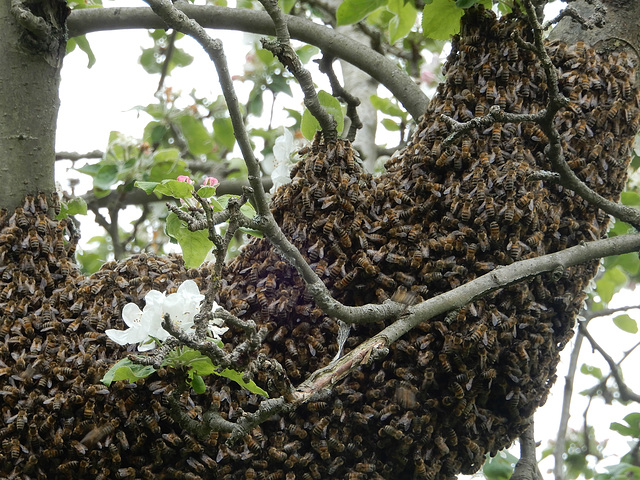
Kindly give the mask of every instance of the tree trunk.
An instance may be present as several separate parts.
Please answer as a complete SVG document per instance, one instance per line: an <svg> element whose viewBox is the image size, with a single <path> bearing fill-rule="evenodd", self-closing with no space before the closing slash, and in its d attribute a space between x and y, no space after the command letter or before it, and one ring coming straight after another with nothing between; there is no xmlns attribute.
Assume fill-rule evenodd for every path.
<svg viewBox="0 0 640 480"><path fill-rule="evenodd" d="M66 30L64 24L68 12L65 1L48 0L31 6L32 11L23 5L5 1L0 3L0 84L4 87L0 100L0 110L2 117L0 124L0 175L4 188L0 189L0 205L9 208L21 205L25 194L42 191L49 193L54 191L55 134L59 100L58 92L61 68L66 46Z"/></svg>

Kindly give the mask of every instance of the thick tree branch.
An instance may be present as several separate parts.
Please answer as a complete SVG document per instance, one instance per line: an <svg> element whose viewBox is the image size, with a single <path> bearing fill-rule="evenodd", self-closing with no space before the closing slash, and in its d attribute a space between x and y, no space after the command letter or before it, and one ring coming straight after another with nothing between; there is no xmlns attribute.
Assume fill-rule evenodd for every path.
<svg viewBox="0 0 640 480"><path fill-rule="evenodd" d="M360 43L331 29L301 18L286 16L288 28L292 38L318 47L324 52L346 61L367 73L390 90L416 120L427 110L428 98L410 77L398 69L395 63ZM149 29L166 27L166 23L149 9L141 8L111 8L74 10L70 15L67 23L70 37L81 35L95 31L142 28ZM183 5L178 7L205 28L236 30L259 34L274 35L274 27L271 18L265 12L209 6Z"/></svg>
<svg viewBox="0 0 640 480"><path fill-rule="evenodd" d="M519 436L520 450L520 458L515 467L511 480L542 480L543 478L537 464L536 455L536 443L534 437L534 425L533 418L529 418L529 427Z"/></svg>
<svg viewBox="0 0 640 480"><path fill-rule="evenodd" d="M419 324L447 312L463 306L497 289L543 273L560 270L605 256L614 255L636 251L640 246L640 234L618 236L610 239L600 240L577 246L558 252L531 259L516 262L508 266L500 267L468 283L414 306L408 307L404 316L335 362L311 375L297 390L297 401L301 403L308 400L310 396L335 383L361 364L386 355L390 345Z"/></svg>

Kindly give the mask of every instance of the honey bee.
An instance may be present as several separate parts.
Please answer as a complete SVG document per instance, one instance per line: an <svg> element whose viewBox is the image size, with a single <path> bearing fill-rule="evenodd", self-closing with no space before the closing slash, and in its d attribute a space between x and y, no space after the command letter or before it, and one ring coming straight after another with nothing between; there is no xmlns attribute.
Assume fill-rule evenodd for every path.
<svg viewBox="0 0 640 480"><path fill-rule="evenodd" d="M344 266L348 257L344 254L340 254L337 259L329 268L329 274L332 279L335 280L340 277L346 276L346 272Z"/></svg>
<svg viewBox="0 0 640 480"><path fill-rule="evenodd" d="M541 130L539 126L535 125L533 125L531 131L532 131L531 140L544 143L548 142L548 138L545 133Z"/></svg>
<svg viewBox="0 0 640 480"><path fill-rule="evenodd" d="M472 205L472 201L468 200L464 200L462 208L460 212L460 218L463 222L467 222L470 220L472 213L471 209Z"/></svg>
<svg viewBox="0 0 640 480"><path fill-rule="evenodd" d="M89 419L93 418L94 414L95 404L95 400L93 399L88 399L84 406L83 413L85 419Z"/></svg>
<svg viewBox="0 0 640 480"><path fill-rule="evenodd" d="M450 451L442 436L437 436L433 438L433 440L436 446L440 451L443 455L448 455Z"/></svg>
<svg viewBox="0 0 640 480"><path fill-rule="evenodd" d="M377 469L376 464L359 462L360 463L356 463L354 468L357 472L364 473L372 473L376 471Z"/></svg>
<svg viewBox="0 0 640 480"><path fill-rule="evenodd" d="M475 117L479 117L484 116L487 112L489 107L488 106L486 97L483 94L478 100L474 109L474 115Z"/></svg>
<svg viewBox="0 0 640 480"><path fill-rule="evenodd" d="M439 359L442 366L445 371L445 372L450 373L452 372L452 367L448 359L448 355L444 353L440 353L439 355Z"/></svg>
<svg viewBox="0 0 640 480"><path fill-rule="evenodd" d="M336 282L334 283L334 287L339 290L343 290L349 286L355 279L357 275L359 270L357 269L353 269L355 270L352 270L346 275L342 278Z"/></svg>
<svg viewBox="0 0 640 480"><path fill-rule="evenodd" d="M456 112L454 118L462 122L467 122L473 119L474 115L466 106L464 103L460 102L457 107Z"/></svg>
<svg viewBox="0 0 640 480"><path fill-rule="evenodd" d="M326 244L322 239L318 239L316 243L308 248L308 252L310 260L313 261L324 258L324 248Z"/></svg>
<svg viewBox="0 0 640 480"><path fill-rule="evenodd" d="M367 255L364 251L360 251L355 255L354 263L363 269L366 274L370 276L375 276L379 272L379 268L372 263Z"/></svg>

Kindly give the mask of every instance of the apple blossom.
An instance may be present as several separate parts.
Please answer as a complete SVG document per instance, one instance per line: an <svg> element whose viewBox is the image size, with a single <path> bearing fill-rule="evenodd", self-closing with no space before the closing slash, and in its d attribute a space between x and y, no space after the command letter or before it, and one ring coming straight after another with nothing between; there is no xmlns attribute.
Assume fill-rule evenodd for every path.
<svg viewBox="0 0 640 480"><path fill-rule="evenodd" d="M219 184L218 178L206 176L208 177L204 177L203 182L202 181L203 186L209 186L214 187Z"/></svg>
<svg viewBox="0 0 640 480"><path fill-rule="evenodd" d="M194 183L194 181L188 176L184 175L180 175L175 179L181 182L185 182L190 184L193 185Z"/></svg>
<svg viewBox="0 0 640 480"><path fill-rule="evenodd" d="M168 313L174 325L184 331L189 332L194 326L194 316L200 312L200 305L204 297L200 292L196 283L192 280L187 280L181 284L176 292L168 295L154 290L149 291L145 297L145 308L141 311L135 303L126 304L122 311L123 320L129 328L125 330L109 329L105 332L113 341L121 345L138 343L138 351L147 351L156 347L156 340L164 342L170 335L162 326L164 316ZM218 339L227 331L228 327L222 327L222 319L214 319L208 330L214 339ZM214 301L212 311L220 307Z"/></svg>

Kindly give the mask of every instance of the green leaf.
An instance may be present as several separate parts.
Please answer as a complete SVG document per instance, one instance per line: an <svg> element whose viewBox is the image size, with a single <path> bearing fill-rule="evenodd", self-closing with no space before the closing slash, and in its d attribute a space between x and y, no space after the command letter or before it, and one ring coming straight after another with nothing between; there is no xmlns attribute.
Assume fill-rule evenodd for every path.
<svg viewBox="0 0 640 480"><path fill-rule="evenodd" d="M318 99L320 104L326 109L328 113L332 115L336 121L338 134L340 134L344 127L344 116L342 108L339 101L329 93L322 90L318 92Z"/></svg>
<svg viewBox="0 0 640 480"><path fill-rule="evenodd" d="M227 378L237 383L242 387L248 390L253 393L261 395L267 398L269 397L268 393L256 385L253 380L249 382L245 382L242 377L242 373L236 371L231 369L225 369L220 372L215 371L214 374Z"/></svg>
<svg viewBox="0 0 640 480"><path fill-rule="evenodd" d="M239 227L238 230L245 234L253 236L257 238L263 238L263 236L264 236L262 232L257 230L251 229L244 227Z"/></svg>
<svg viewBox="0 0 640 480"><path fill-rule="evenodd" d="M275 94L282 93L292 96L291 88L288 83L288 78L280 75L276 75L271 77L270 82L267 83L267 88Z"/></svg>
<svg viewBox="0 0 640 480"><path fill-rule="evenodd" d="M200 188L199 188L197 192L198 195L203 198L208 198L213 196L216 192L216 187L208 186L204 186Z"/></svg>
<svg viewBox="0 0 640 480"><path fill-rule="evenodd" d="M383 98L373 94L370 98L372 105L378 110L385 114L390 116L394 116L402 118L406 118L406 114L395 102L388 98Z"/></svg>
<svg viewBox="0 0 640 480"><path fill-rule="evenodd" d="M101 380L101 382L107 386L110 386L112 382L126 380L130 383L133 383L139 379L147 377L156 371L155 367L148 365L142 365L134 363L128 358L124 358L116 363L109 369Z"/></svg>
<svg viewBox="0 0 640 480"><path fill-rule="evenodd" d="M381 120L382 125L388 130L391 131L399 131L400 129L400 125L395 121L391 119L385 118Z"/></svg>
<svg viewBox="0 0 640 480"><path fill-rule="evenodd" d="M640 194L636 192L632 191L621 192L621 201L624 205L631 206L636 206L640 205Z"/></svg>
<svg viewBox="0 0 640 480"><path fill-rule="evenodd" d="M215 142L223 146L227 150L232 150L235 144L235 138L232 123L230 117L225 117L221 118L216 118L213 122L214 136Z"/></svg>
<svg viewBox="0 0 640 480"><path fill-rule="evenodd" d="M318 47L311 45L305 45L295 50L302 63L305 64L314 56L318 54L320 51Z"/></svg>
<svg viewBox="0 0 640 480"><path fill-rule="evenodd" d="M78 214L83 215L87 215L87 206L86 202L83 198L77 197L70 200L67 204L67 211L68 215L76 215Z"/></svg>
<svg viewBox="0 0 640 480"><path fill-rule="evenodd" d="M194 187L189 183L176 180L164 180L158 184L154 190L154 193L161 195L165 195L170 196L174 198L191 198Z"/></svg>
<svg viewBox="0 0 640 480"><path fill-rule="evenodd" d="M507 480L511 477L517 458L505 451L504 451L497 454L495 457L491 458L487 455L487 460L483 467L483 472L487 480Z"/></svg>
<svg viewBox="0 0 640 480"><path fill-rule="evenodd" d="M622 314L624 315L619 315L613 318L613 323L620 329L626 332L634 334L638 332L637 322L627 314Z"/></svg>
<svg viewBox="0 0 640 480"><path fill-rule="evenodd" d="M300 128L302 135L308 140L313 140L315 135L320 129L320 124L307 108L305 109L302 118Z"/></svg>
<svg viewBox="0 0 640 480"><path fill-rule="evenodd" d="M417 17L417 11L411 3L404 2L404 0L389 0L387 8L396 15L394 17L389 24L389 39L391 44L406 36L410 32L414 25Z"/></svg>
<svg viewBox="0 0 640 480"><path fill-rule="evenodd" d="M206 389L206 386L204 382L202 377L199 375L194 375L192 379L191 380L190 385L193 389L195 393L200 394L205 393Z"/></svg>
<svg viewBox="0 0 640 480"><path fill-rule="evenodd" d="M361 20L370 13L378 8L387 4L387 0L344 0L338 8L336 13L337 23L338 26L352 24Z"/></svg>
<svg viewBox="0 0 640 480"><path fill-rule="evenodd" d="M279 0L279 4L281 9L282 9L283 13L288 14L291 10L295 4L296 0Z"/></svg>
<svg viewBox="0 0 640 480"><path fill-rule="evenodd" d="M456 0L456 6L459 8L467 8L471 7L476 4L479 0Z"/></svg>
<svg viewBox="0 0 640 480"><path fill-rule="evenodd" d="M194 232L190 231L172 211L167 217L166 226L167 234L176 239L181 247L185 264L187 268L196 268L200 266L213 246L213 244L208 238L208 234L206 230L201 230Z"/></svg>
<svg viewBox="0 0 640 480"><path fill-rule="evenodd" d="M167 148L165 149L160 149L155 152L153 156L154 162L177 161L180 159L180 151L176 148Z"/></svg>
<svg viewBox="0 0 640 480"><path fill-rule="evenodd" d="M211 152L213 145L212 139L209 133L200 120L198 120L190 115L182 115L179 120L181 129L187 143L190 152L195 155L203 155Z"/></svg>
<svg viewBox="0 0 640 480"><path fill-rule="evenodd" d="M101 163L99 162L95 164L87 164L79 168L76 168L76 171L95 177L95 176L100 169L101 167Z"/></svg>
<svg viewBox="0 0 640 480"><path fill-rule="evenodd" d="M431 38L442 40L447 40L453 35L457 34L460 30L460 20L464 14L464 10L456 6L453 0L435 0L430 4L425 6L423 11L422 26L424 35Z"/></svg>
<svg viewBox="0 0 640 480"><path fill-rule="evenodd" d="M586 375L590 375L600 380L603 378L602 370L599 368L595 367L585 364L583 364L580 369L581 373L585 374Z"/></svg>
<svg viewBox="0 0 640 480"><path fill-rule="evenodd" d="M610 425L610 429L617 432L622 435L625 436L629 436L634 437L634 431L628 426L623 425L617 422L612 422Z"/></svg>
<svg viewBox="0 0 640 480"><path fill-rule="evenodd" d="M85 35L80 35L82 36L77 36L69 40L74 42L73 47L76 45L87 55L88 59L88 63L87 68L91 68L96 62L96 58Z"/></svg>
<svg viewBox="0 0 640 480"><path fill-rule="evenodd" d="M152 194L157 185L159 185L159 182L137 181L134 184L134 186L143 190L148 194Z"/></svg>
<svg viewBox="0 0 640 480"><path fill-rule="evenodd" d="M624 272L619 267L615 267L606 270L602 277L596 282L596 291L603 301L607 303L610 301L614 293L622 288L626 284L628 279Z"/></svg>
<svg viewBox="0 0 640 480"><path fill-rule="evenodd" d="M113 164L102 164L99 168L94 177L94 182L93 180L94 187L104 190L109 190L112 185L117 181L118 171L118 166Z"/></svg>

